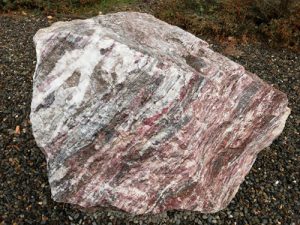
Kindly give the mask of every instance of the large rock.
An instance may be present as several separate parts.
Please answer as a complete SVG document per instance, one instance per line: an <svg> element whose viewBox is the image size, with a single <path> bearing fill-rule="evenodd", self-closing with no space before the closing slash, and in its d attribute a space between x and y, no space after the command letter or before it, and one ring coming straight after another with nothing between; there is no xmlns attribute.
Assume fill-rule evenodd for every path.
<svg viewBox="0 0 300 225"><path fill-rule="evenodd" d="M260 151L269 145L282 132L286 120L290 112L286 95L267 84L255 75L246 71L242 66L211 50L207 43L177 27L169 25L147 14L133 13L117 13L84 20L76 20L69 22L59 22L39 31L34 38L37 54L37 64L34 79L31 119L33 132L38 145L46 155L52 196L57 201L76 204L86 208L98 206L115 208L136 214L156 213L171 209L182 209L206 212L215 212L225 207L234 196Z"/></svg>

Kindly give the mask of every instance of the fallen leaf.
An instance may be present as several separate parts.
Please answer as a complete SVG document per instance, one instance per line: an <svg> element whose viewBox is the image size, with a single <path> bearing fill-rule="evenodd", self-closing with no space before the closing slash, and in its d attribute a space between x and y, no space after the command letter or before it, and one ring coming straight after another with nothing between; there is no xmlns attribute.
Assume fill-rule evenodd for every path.
<svg viewBox="0 0 300 225"><path fill-rule="evenodd" d="M9 145L6 147L10 148L10 147L14 148L18 150L20 150L20 148L16 145Z"/></svg>
<svg viewBox="0 0 300 225"><path fill-rule="evenodd" d="M47 221L48 219L48 217L43 215L42 216L42 221Z"/></svg>
<svg viewBox="0 0 300 225"><path fill-rule="evenodd" d="M20 126L16 126L15 130L15 134L19 135L20 133Z"/></svg>

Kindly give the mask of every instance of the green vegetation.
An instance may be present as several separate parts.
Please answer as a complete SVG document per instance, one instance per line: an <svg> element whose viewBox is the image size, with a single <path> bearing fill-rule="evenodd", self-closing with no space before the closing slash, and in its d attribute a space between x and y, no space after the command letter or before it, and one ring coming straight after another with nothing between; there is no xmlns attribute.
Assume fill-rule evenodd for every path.
<svg viewBox="0 0 300 225"><path fill-rule="evenodd" d="M85 12L98 13L99 11L108 12L114 9L114 7L120 7L133 4L138 0L0 0L0 9L7 11L16 10L37 10L49 12L64 13L76 13Z"/></svg>
<svg viewBox="0 0 300 225"><path fill-rule="evenodd" d="M300 0L0 0L0 10L8 11L15 10L33 10L50 14L72 14L88 16L98 15L99 11L103 13L128 10L148 12L169 23L176 25L197 35L207 35L218 40L224 40L229 37L232 37L239 42L262 41L277 47L285 47L297 50L300 48Z"/></svg>

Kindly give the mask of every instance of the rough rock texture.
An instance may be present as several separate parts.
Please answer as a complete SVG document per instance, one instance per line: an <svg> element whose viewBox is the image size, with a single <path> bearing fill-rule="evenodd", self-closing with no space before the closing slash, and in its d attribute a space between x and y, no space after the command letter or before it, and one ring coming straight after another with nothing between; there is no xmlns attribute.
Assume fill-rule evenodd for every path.
<svg viewBox="0 0 300 225"><path fill-rule="evenodd" d="M162 22L147 14L133 13L117 13L89 19L55 23L51 27L40 30L34 37L37 54L37 64L34 80L31 120L33 132L37 143L46 155L52 195L55 200L79 205L85 208L97 206L111 207L137 214L148 213L156 213L171 209L184 209L205 212L215 212L225 207L234 196L245 176L249 171L259 151L268 146L282 132L286 120L290 112L286 95L265 83L255 75L227 58L210 50L207 43L180 29Z"/></svg>

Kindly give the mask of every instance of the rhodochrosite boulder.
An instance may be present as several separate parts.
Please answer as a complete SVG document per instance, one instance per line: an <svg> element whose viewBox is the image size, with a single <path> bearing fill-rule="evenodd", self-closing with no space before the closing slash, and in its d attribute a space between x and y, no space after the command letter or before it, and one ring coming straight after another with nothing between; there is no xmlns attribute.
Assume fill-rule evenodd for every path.
<svg viewBox="0 0 300 225"><path fill-rule="evenodd" d="M57 201L75 204L85 208L101 206L115 208L136 214L157 213L172 209L182 209L206 212L215 212L225 207L231 201L255 160L258 152L269 145L282 132L286 120L290 112L286 95L264 82L254 74L246 71L242 66L211 50L206 42L179 28L168 24L146 14L128 12L100 16L85 20L76 20L69 22L59 22L37 32L34 38L37 55L37 64L34 76L31 118L33 133L38 145L45 153L48 165L48 174L53 198Z"/></svg>

